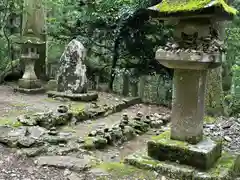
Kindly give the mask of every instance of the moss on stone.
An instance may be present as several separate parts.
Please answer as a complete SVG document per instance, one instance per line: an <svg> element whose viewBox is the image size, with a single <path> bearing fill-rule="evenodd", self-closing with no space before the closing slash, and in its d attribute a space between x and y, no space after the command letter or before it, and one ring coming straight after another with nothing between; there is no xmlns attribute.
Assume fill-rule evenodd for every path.
<svg viewBox="0 0 240 180"><path fill-rule="evenodd" d="M0 125L6 125L12 127L17 127L15 128L22 126L22 123L18 121L14 121L9 119L0 119Z"/></svg>
<svg viewBox="0 0 240 180"><path fill-rule="evenodd" d="M147 170L152 170L152 169L170 178L177 179L186 180L190 179L203 180L207 179L216 180L231 180L235 178L233 177L239 176L240 170L240 156L234 155L224 152L213 167L209 170L205 171L200 171L197 169L190 166L187 166L173 162L167 161L159 161L154 159L150 159L152 158L148 156L147 157L145 151L144 153L140 152L141 153L136 153L129 156L125 159L125 163L133 166L136 167Z"/></svg>
<svg viewBox="0 0 240 180"><path fill-rule="evenodd" d="M184 12L195 11L203 9L208 7L209 6L214 6L223 8L223 10L230 14L236 15L238 12L236 9L230 6L223 0L195 0L181 1L177 1L163 0L163 1L155 6L154 5L154 9L156 9L160 12L169 13Z"/></svg>
<svg viewBox="0 0 240 180"><path fill-rule="evenodd" d="M157 136L153 136L152 139L153 140L157 142L158 143L169 145L176 145L180 146L184 148L187 148L188 147L188 143L183 141L172 140L170 137L171 136L171 132L169 131L167 131Z"/></svg>
<svg viewBox="0 0 240 180"><path fill-rule="evenodd" d="M213 141L207 138L204 138L204 142L209 145L209 149L202 151L200 146L198 144L194 145L191 144L183 141L173 140L170 137L170 133L171 132L167 131L158 136L152 137L152 140L147 142L148 150L148 156L161 161L168 160L175 162L177 161L178 162L182 164L189 165L196 167L196 168L205 170L211 168L214 164L217 159L221 156L221 148L222 144L219 142ZM197 161L194 159L198 159Z"/></svg>
<svg viewBox="0 0 240 180"><path fill-rule="evenodd" d="M81 103L79 103L71 105L70 111L74 114L80 114L84 112L85 108L85 104Z"/></svg>
<svg viewBox="0 0 240 180"><path fill-rule="evenodd" d="M236 157L234 157L234 156L227 153L223 153L222 155L217 162L214 168L211 169L208 173L212 175L213 176L218 176L223 172L230 169L233 170L234 168L235 162L236 164L235 160L236 162Z"/></svg>
<svg viewBox="0 0 240 180"><path fill-rule="evenodd" d="M24 103L23 103L12 103L11 106L16 107L24 107L28 105Z"/></svg>
<svg viewBox="0 0 240 180"><path fill-rule="evenodd" d="M205 116L204 118L204 122L208 124L212 124L215 123L217 119L211 116Z"/></svg>
<svg viewBox="0 0 240 180"><path fill-rule="evenodd" d="M147 178L148 180L152 180L156 179L155 175L151 172L146 170L139 169L129 165L124 164L120 162L106 162L108 163L103 163L99 164L96 168L98 168L107 171L113 179L117 179L115 178L122 179L126 178L129 179L134 179L143 180Z"/></svg>
<svg viewBox="0 0 240 180"><path fill-rule="evenodd" d="M88 150L95 149L95 145L94 142L95 138L93 137L86 137L84 140L84 142L83 147L86 149L90 149Z"/></svg>

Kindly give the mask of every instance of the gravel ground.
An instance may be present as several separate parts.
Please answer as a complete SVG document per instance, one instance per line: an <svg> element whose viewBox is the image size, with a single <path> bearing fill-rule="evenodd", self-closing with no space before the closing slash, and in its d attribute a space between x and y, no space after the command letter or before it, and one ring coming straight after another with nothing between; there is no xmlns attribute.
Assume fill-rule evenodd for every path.
<svg viewBox="0 0 240 180"><path fill-rule="evenodd" d="M62 171L58 169L46 167L37 167L31 159L25 159L21 157L21 158L16 155L16 153L12 153L9 149L1 145L0 146L0 180L67 180L65 179Z"/></svg>

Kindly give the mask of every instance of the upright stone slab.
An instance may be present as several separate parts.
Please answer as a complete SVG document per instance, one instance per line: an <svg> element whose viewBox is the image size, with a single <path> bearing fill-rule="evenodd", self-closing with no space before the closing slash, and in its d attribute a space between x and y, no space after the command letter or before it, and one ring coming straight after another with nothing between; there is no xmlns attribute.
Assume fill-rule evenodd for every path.
<svg viewBox="0 0 240 180"><path fill-rule="evenodd" d="M79 93L86 93L87 91L87 83L86 70L86 66L84 63L85 58L86 54L86 50L83 45L79 41L75 40L73 40L66 46L65 50L60 59L60 66L57 79L58 86L57 89L60 92L66 92L78 94Z"/></svg>
<svg viewBox="0 0 240 180"><path fill-rule="evenodd" d="M87 85L86 66L84 62L86 55L86 50L83 45L79 41L75 40L73 40L66 46L65 50L60 59L60 66L59 71L57 77L57 91L49 91L48 94L49 97L63 97L78 101L89 101L96 100L98 97L97 93L87 93Z"/></svg>
<svg viewBox="0 0 240 180"><path fill-rule="evenodd" d="M152 15L160 19L167 20L175 25L173 39L164 46L159 48L156 53L156 60L163 65L174 70L174 95L172 107L171 131L162 133L158 136L152 138L147 144L147 152L142 152L131 155L125 159L125 162L138 167L154 170L160 173L165 174L171 178L185 180L193 179L200 180L206 179L217 180L232 180L240 171L239 155L231 155L222 153L221 141L215 141L203 136L204 98L206 82L206 75L208 70L220 66L223 53L222 43L219 38L219 29L216 29L216 22L232 18L232 16L238 12L223 1L215 1L207 0L199 2L198 0L184 1L163 0L162 2L150 8Z"/></svg>

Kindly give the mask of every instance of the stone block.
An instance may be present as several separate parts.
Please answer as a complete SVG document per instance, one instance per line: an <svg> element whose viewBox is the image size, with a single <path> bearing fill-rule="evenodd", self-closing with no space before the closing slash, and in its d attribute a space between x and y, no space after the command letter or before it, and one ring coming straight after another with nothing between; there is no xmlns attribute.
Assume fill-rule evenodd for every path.
<svg viewBox="0 0 240 180"><path fill-rule="evenodd" d="M163 160L161 161L168 160L174 162L179 162L180 164L189 165L194 167L198 169L201 169L206 170L212 167L221 155L222 148L220 147L222 146L221 142L217 142L210 140L212 139L205 138L197 144L193 145L183 141L173 140L170 137L170 133L171 132L167 131L158 136L153 137L152 140L148 141L147 146L148 144L148 155L153 158L159 160Z"/></svg>
<svg viewBox="0 0 240 180"><path fill-rule="evenodd" d="M65 92L49 91L48 93L47 91L48 97L58 97L67 98L74 101L83 101L87 102L94 101L98 99L98 94L96 92L77 94L69 93Z"/></svg>
<svg viewBox="0 0 240 180"><path fill-rule="evenodd" d="M33 79L35 80L31 79L19 79L18 83L19 87L19 88L26 89L35 89L40 88L42 87L41 82L39 79Z"/></svg>
<svg viewBox="0 0 240 180"><path fill-rule="evenodd" d="M34 89L31 89L21 88L18 87L13 89L15 90L13 91L27 94L40 94L45 92L45 89L43 87Z"/></svg>
<svg viewBox="0 0 240 180"><path fill-rule="evenodd" d="M46 86L46 89L49 91L56 91L57 87L57 81L55 80L49 80Z"/></svg>
<svg viewBox="0 0 240 180"><path fill-rule="evenodd" d="M182 180L192 180L190 179L199 180L232 180L237 177L239 176L240 170L240 156L235 154L229 154L224 152L213 167L210 169L206 171L202 171L190 166L180 164L172 162L166 161L159 161L152 158L147 155L147 152L137 152L137 153L130 155L124 159L124 163L143 169L148 170L153 170L157 172L170 178Z"/></svg>

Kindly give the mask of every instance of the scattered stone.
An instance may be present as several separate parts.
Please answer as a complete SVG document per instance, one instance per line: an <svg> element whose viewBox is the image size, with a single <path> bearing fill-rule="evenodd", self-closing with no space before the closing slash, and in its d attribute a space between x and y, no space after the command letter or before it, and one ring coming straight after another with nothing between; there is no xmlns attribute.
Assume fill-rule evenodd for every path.
<svg viewBox="0 0 240 180"><path fill-rule="evenodd" d="M38 126L34 126L32 127L28 127L28 130L29 136L35 139L40 139L43 135L47 133L47 130L44 128Z"/></svg>
<svg viewBox="0 0 240 180"><path fill-rule="evenodd" d="M129 120L128 115L129 114L125 113L123 115L123 120Z"/></svg>
<svg viewBox="0 0 240 180"><path fill-rule="evenodd" d="M44 153L48 150L45 149L47 148L43 146L41 147L25 148L23 148L17 151L17 154L22 156L33 157L39 156L39 155Z"/></svg>
<svg viewBox="0 0 240 180"><path fill-rule="evenodd" d="M67 180L83 180L83 178L79 175L73 172L68 176Z"/></svg>
<svg viewBox="0 0 240 180"><path fill-rule="evenodd" d="M161 120L155 120L157 121L152 121L151 120L150 125L152 128L156 128L156 129L161 127L163 125L163 121Z"/></svg>
<svg viewBox="0 0 240 180"><path fill-rule="evenodd" d="M29 116L27 115L21 115L17 117L17 120L23 125L28 126L32 126L37 125L37 122Z"/></svg>
<svg viewBox="0 0 240 180"><path fill-rule="evenodd" d="M26 148L33 146L35 144L36 140L32 138L24 136L25 137L20 137L18 140L18 146L21 147L28 147Z"/></svg>
<svg viewBox="0 0 240 180"><path fill-rule="evenodd" d="M64 172L64 176L67 176L71 174L71 170L70 172L69 169L65 169Z"/></svg>
<svg viewBox="0 0 240 180"><path fill-rule="evenodd" d="M84 143L84 139L81 137L80 136L77 140L77 142L81 144Z"/></svg>
<svg viewBox="0 0 240 180"><path fill-rule="evenodd" d="M68 111L68 107L64 105L60 105L57 110L59 113L67 113Z"/></svg>
<svg viewBox="0 0 240 180"><path fill-rule="evenodd" d="M229 136L224 136L224 139L229 142L233 141L232 140Z"/></svg>
<svg viewBox="0 0 240 180"><path fill-rule="evenodd" d="M41 166L51 166L59 168L66 168L73 171L81 171L86 170L92 166L93 165L94 165L93 160L96 159L92 157L87 155L84 155L80 158L82 159L69 156L43 156L39 157L36 159L36 163Z"/></svg>
<svg viewBox="0 0 240 180"><path fill-rule="evenodd" d="M58 133L56 129L56 127L52 127L52 129L51 127L48 133L49 135L56 136L58 135Z"/></svg>

